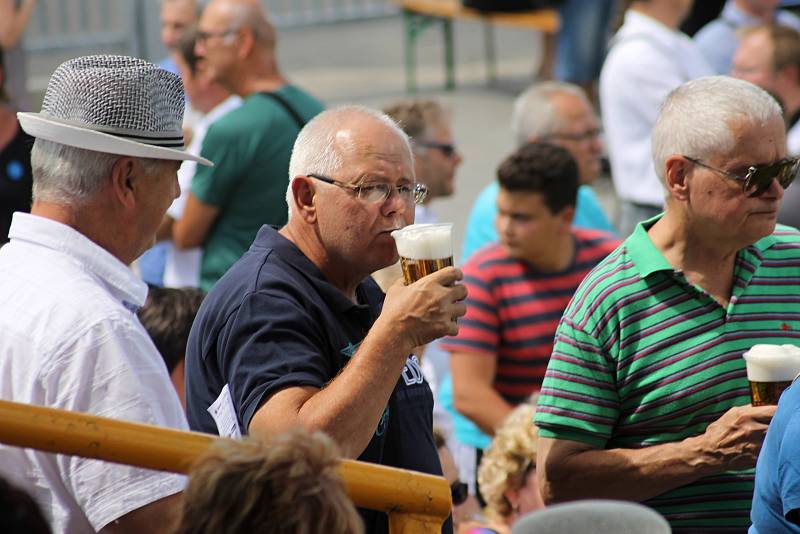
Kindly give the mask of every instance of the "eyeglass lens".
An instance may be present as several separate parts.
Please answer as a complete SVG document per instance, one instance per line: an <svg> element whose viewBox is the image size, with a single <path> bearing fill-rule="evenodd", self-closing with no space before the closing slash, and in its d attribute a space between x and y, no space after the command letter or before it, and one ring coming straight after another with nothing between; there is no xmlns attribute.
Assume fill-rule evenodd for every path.
<svg viewBox="0 0 800 534"><path fill-rule="evenodd" d="M783 189L788 188L792 183L800 170L800 159L793 159L789 160L784 160L770 165L760 166L755 166L750 169L745 185L745 191L752 191L749 196L756 197L764 193L770 186L773 179L777 180Z"/></svg>

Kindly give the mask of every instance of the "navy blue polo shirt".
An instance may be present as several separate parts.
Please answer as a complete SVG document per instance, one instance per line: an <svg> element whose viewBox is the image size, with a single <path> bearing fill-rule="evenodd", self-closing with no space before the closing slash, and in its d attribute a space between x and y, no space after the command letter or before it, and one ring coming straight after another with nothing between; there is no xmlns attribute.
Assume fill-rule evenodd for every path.
<svg viewBox="0 0 800 534"><path fill-rule="evenodd" d="M357 305L328 282L320 270L292 243L271 227L263 226L248 251L213 287L202 304L190 333L186 361L186 397L189 424L193 430L217 434L217 426L206 409L216 400L224 386L228 385L240 428L245 434L253 416L266 399L284 388L298 386L323 387L344 368L380 313L384 295L370 277L357 287ZM358 460L438 475L442 472L432 434L433 395L423 376L416 356L410 355L371 440ZM362 510L368 532L389 532L385 514Z"/></svg>

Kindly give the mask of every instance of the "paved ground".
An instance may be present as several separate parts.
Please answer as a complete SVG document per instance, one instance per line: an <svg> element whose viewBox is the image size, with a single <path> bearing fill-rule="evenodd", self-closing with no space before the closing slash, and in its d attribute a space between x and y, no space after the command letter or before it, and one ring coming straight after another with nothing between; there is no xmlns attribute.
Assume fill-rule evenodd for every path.
<svg viewBox="0 0 800 534"><path fill-rule="evenodd" d="M465 160L459 170L456 193L452 198L433 201L432 206L443 221L453 221L455 232L455 258L459 258L464 225L472 202L479 191L493 179L497 164L514 148L509 126L513 98L532 81L538 65L541 50L540 37L533 32L496 28L499 82L493 88L486 85L482 26L478 23L460 22L455 24L455 34L458 88L454 91L443 91L444 77L442 35L439 26L433 26L418 40L418 75L419 95L439 98L452 109L455 138ZM330 104L355 103L380 107L396 99L405 97L404 38L401 18L397 16L366 21L280 30L278 54L282 68L290 79ZM40 56L31 65L31 78L46 80L52 70L63 58ZM603 201L612 209L613 197L607 180L596 185Z"/></svg>

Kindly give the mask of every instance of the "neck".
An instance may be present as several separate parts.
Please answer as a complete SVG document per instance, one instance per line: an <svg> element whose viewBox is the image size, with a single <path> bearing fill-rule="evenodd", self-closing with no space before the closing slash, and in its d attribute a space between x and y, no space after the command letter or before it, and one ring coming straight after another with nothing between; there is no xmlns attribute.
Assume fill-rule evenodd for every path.
<svg viewBox="0 0 800 534"><path fill-rule="evenodd" d="M31 208L31 214L52 220L68 226L77 231L127 265L136 260L136 256L126 252L117 244L125 241L119 237L117 228L125 225L109 224L114 218L109 218L107 211L99 202L91 201L77 206L45 201L35 200Z"/></svg>
<svg viewBox="0 0 800 534"><path fill-rule="evenodd" d="M357 302L356 288L369 274L356 273L349 265L330 254L321 243L318 232L309 232L297 227L290 219L288 224L281 229L279 233L296 245L307 258L318 267L329 283L338 289L353 302Z"/></svg>
<svg viewBox="0 0 800 534"><path fill-rule="evenodd" d="M703 231L704 229L691 224L686 218L668 207L666 213L648 232L654 244L662 253L675 270L682 271L689 281L700 286L724 306L728 304L733 277L733 272L736 256L741 246L724 241Z"/></svg>
<svg viewBox="0 0 800 534"><path fill-rule="evenodd" d="M800 91L796 91L786 95L782 97L783 102L785 111L784 112L786 118L791 119L800 109Z"/></svg>
<svg viewBox="0 0 800 534"><path fill-rule="evenodd" d="M663 3L655 2L635 2L630 9L650 17L654 19L673 30L677 30L681 23L684 17L683 13Z"/></svg>
<svg viewBox="0 0 800 534"><path fill-rule="evenodd" d="M525 258L525 261L543 272L560 272L565 270L573 263L575 252L575 241L571 231L562 235L552 243L546 256L540 255L534 258Z"/></svg>
<svg viewBox="0 0 800 534"><path fill-rule="evenodd" d="M13 109L8 105L0 103L0 150L4 149L17 135L19 126Z"/></svg>
<svg viewBox="0 0 800 534"><path fill-rule="evenodd" d="M773 21L775 14L775 8L758 5L758 3L749 2L745 0L735 0L735 4L738 9L751 17L757 18L762 23L768 23Z"/></svg>
<svg viewBox="0 0 800 534"><path fill-rule="evenodd" d="M288 83L279 70L273 54L264 53L254 57L242 70L241 76L238 76L232 91L240 96L245 97L258 92L269 92L274 91L284 86Z"/></svg>

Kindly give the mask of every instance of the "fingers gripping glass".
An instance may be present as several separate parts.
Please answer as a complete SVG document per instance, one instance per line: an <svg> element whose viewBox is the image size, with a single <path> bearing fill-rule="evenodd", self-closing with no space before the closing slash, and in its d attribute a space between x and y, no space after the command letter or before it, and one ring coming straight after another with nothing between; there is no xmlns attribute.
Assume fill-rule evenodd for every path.
<svg viewBox="0 0 800 534"><path fill-rule="evenodd" d="M370 203L383 203L390 197L393 191L396 191L402 200L408 203L418 204L424 201L428 193L427 187L421 184L395 186L385 183L369 183L357 185L353 185L345 183L321 175L309 174L307 176L351 191L360 199Z"/></svg>
<svg viewBox="0 0 800 534"><path fill-rule="evenodd" d="M783 189L788 188L795 179L800 171L800 158L787 158L771 164L761 165L756 165L748 167L745 174L741 175L710 166L695 158L684 156L688 161L741 183L744 191L751 197L757 197L764 193L770 186L773 179L778 181Z"/></svg>

